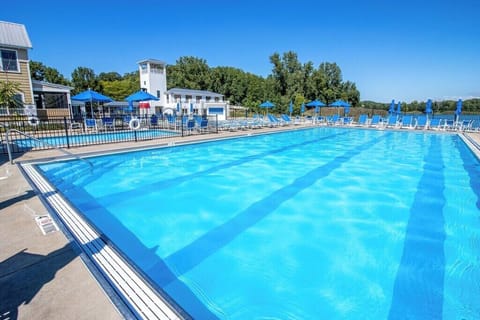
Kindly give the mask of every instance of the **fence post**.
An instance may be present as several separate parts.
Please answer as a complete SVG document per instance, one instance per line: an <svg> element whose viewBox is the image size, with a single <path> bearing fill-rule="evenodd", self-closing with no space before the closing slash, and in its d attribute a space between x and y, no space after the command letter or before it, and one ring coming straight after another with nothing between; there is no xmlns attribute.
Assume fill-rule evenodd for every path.
<svg viewBox="0 0 480 320"><path fill-rule="evenodd" d="M70 146L69 141L69 136L68 131L67 120L65 116L64 118L64 126L65 134L67 143L67 147L69 150Z"/></svg>
<svg viewBox="0 0 480 320"><path fill-rule="evenodd" d="M183 126L184 128L183 121L183 114L182 112L180 123L181 132L181 136L184 137L184 130Z"/></svg>

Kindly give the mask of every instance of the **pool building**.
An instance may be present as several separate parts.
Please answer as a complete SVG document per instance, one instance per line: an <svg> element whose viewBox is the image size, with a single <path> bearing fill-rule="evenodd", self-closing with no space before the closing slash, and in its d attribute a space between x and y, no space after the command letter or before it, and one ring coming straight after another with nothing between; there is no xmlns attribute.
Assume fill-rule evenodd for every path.
<svg viewBox="0 0 480 320"><path fill-rule="evenodd" d="M138 62L140 77L140 88L157 97L159 101L149 101L148 104L142 104L141 108L149 114L157 113L165 113L169 114L178 113L189 115L193 114L211 116L217 116L219 120L225 120L228 113L228 101L225 102L223 94L215 93L210 91L181 88L172 88L167 90L166 62L154 59L146 59Z"/></svg>

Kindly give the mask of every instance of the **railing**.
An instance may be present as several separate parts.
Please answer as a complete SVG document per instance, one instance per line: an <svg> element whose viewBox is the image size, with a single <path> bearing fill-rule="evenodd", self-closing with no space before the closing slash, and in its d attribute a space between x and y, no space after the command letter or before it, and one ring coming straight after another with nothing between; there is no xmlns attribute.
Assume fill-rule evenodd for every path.
<svg viewBox="0 0 480 320"><path fill-rule="evenodd" d="M21 135L31 139L39 143L47 146L51 148L54 148L62 152L67 155L85 162L89 165L92 170L93 168L93 164L89 161L78 156L60 147L53 145L49 144L49 143L36 138L29 135L21 131L14 129L8 129L6 132L6 142L9 159L10 163L13 164L13 159L10 145L9 134L12 132L14 132Z"/></svg>
<svg viewBox="0 0 480 320"><path fill-rule="evenodd" d="M49 118L44 121L36 117L22 117L15 119L0 119L0 153L5 154L9 152L16 153L32 150L43 150L58 147L66 149L74 147L123 142L135 142L158 139L165 139L190 135L198 135L218 132L218 124L217 117L164 117L160 116L150 117L115 116L91 119L73 119L65 117L57 118ZM2 138L9 129L10 131L8 140ZM24 135L18 132L26 133Z"/></svg>

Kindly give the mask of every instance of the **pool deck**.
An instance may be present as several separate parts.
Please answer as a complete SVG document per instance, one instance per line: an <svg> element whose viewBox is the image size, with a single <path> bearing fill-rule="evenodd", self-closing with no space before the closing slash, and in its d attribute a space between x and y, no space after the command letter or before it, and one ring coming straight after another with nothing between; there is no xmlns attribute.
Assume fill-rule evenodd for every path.
<svg viewBox="0 0 480 320"><path fill-rule="evenodd" d="M78 250L61 231L43 235L35 220L36 216L49 213L16 164L10 164L6 155L0 155L0 319L121 319L125 318L118 310L86 266L80 256ZM218 134L182 137L133 143L108 144L68 149L75 154L83 154L148 147L231 137L277 131L304 128L305 126L291 126L229 132L222 132ZM14 161L21 162L63 156L63 154L55 150L29 152L24 154L16 154ZM480 133L467 133L476 143L480 145ZM480 157L479 150L474 151Z"/></svg>

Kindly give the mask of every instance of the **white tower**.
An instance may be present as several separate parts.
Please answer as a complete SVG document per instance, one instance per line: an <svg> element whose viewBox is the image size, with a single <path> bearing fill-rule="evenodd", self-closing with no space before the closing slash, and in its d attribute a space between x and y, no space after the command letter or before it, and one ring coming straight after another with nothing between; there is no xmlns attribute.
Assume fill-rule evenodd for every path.
<svg viewBox="0 0 480 320"><path fill-rule="evenodd" d="M140 85L141 89L145 90L149 93L155 96L160 100L156 101L150 101L151 109L152 112L157 112L156 107L166 107L166 92L167 88L166 71L166 63L162 61L153 59L146 59L138 62L139 67L140 81Z"/></svg>

